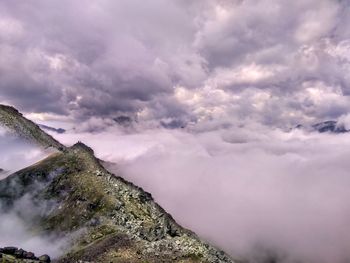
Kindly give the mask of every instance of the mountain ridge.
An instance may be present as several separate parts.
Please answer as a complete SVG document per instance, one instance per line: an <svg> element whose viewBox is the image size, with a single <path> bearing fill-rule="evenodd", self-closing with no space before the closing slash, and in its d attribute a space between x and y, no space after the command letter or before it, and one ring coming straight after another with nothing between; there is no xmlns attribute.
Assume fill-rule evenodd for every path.
<svg viewBox="0 0 350 263"><path fill-rule="evenodd" d="M7 120L18 120L19 124L13 125L8 121L4 124L22 137L24 128L29 126L35 133L41 135L40 140L36 142L44 147L54 147L60 150L41 161L17 172L0 181L0 201L4 213L13 210L20 201L25 197L30 200L35 208L39 204L46 209L35 213L34 220L30 220L29 226L31 230L41 234L59 237L64 236L75 236L77 232L81 233L69 242L69 247L61 257L54 262L143 262L179 262L183 263L202 262L228 263L239 262L233 260L223 252L202 241L192 232L182 227L161 207L154 200L150 193L118 176L111 173L103 167L102 162L94 156L93 150L81 141L70 147L65 147L52 138L42 135L43 131L36 130L37 125L27 120L16 110L0 107L0 116L6 111ZM23 211L17 211L24 220L30 217ZM31 132L26 138L32 141L36 139ZM0 123L6 118L0 117ZM24 123L24 127L19 126Z"/></svg>
<svg viewBox="0 0 350 263"><path fill-rule="evenodd" d="M5 105L0 104L0 125L22 138L23 138L36 144L47 148L51 147L61 151L65 149L66 147L55 139L50 135L44 132L38 125L31 121L25 118L18 110L11 106Z"/></svg>

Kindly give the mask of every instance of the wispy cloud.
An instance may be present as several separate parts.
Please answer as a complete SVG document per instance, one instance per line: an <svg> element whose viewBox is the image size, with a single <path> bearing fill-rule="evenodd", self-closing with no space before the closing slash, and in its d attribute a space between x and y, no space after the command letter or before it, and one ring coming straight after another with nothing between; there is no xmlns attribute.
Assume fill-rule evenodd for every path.
<svg viewBox="0 0 350 263"><path fill-rule="evenodd" d="M52 150L43 150L41 147L33 145L23 140L18 138L12 134L8 133L5 129L0 128L0 147L1 151L0 160L0 167L3 171L0 175L0 179L5 176L9 174L17 171L35 163L46 157L52 153Z"/></svg>

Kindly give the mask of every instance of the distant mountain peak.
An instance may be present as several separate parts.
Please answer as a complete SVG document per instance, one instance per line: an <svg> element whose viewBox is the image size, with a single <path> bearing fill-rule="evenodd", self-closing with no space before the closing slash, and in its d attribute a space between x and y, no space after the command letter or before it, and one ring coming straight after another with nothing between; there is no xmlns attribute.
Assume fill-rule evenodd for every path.
<svg viewBox="0 0 350 263"><path fill-rule="evenodd" d="M66 130L61 128L56 128L52 127L42 124L38 124L39 127L45 130L54 132L60 134L62 134L66 132Z"/></svg>
<svg viewBox="0 0 350 263"><path fill-rule="evenodd" d="M311 126L314 128L314 129L321 133L327 132L336 133L345 133L350 131L346 129L344 125L340 124L339 125L337 121L330 120L322 122L318 123L317 123Z"/></svg>
<svg viewBox="0 0 350 263"><path fill-rule="evenodd" d="M320 133L335 133L337 134L350 132L350 130L346 129L346 128L342 123L341 125L338 121L332 120L329 120L321 122L308 126L305 126L301 124L299 124L294 128L299 129L304 129L310 131L316 131Z"/></svg>

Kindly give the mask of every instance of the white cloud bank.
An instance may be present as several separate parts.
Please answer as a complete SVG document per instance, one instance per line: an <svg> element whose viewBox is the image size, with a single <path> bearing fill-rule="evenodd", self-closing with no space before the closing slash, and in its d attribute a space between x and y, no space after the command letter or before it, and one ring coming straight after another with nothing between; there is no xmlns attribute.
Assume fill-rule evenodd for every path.
<svg viewBox="0 0 350 263"><path fill-rule="evenodd" d="M350 240L349 220L350 222L349 191L350 179L349 175L350 165L348 158L350 154L350 134L335 135L327 134L310 134L300 131L284 132L280 130L270 130L260 126L238 127L212 132L194 133L185 131L149 130L132 134L125 134L113 128L103 132L94 133L54 135L63 142L70 144L80 140L87 143L94 148L98 157L118 164L110 167L113 171L149 191L162 206L175 217L178 222L196 232L202 237L232 254L244 257L261 259L260 251L273 251L283 257L285 262L294 262L300 259L304 262L337 263L349 259L348 245Z"/></svg>

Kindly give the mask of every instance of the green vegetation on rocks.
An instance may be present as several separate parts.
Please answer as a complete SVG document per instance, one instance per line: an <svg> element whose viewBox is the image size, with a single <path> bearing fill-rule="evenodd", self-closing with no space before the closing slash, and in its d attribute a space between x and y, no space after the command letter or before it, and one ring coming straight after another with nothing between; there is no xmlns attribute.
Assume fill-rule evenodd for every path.
<svg viewBox="0 0 350 263"><path fill-rule="evenodd" d="M5 212L10 209L21 199L29 196L32 203L38 206L44 206L47 210L36 214L35 219L30 221L29 228L39 234L60 237L70 237L70 241L64 254L53 262L131 262L150 263L167 262L190 263L198 262L217 263L230 263L235 262L223 252L202 241L192 232L183 228L153 200L151 194L106 170L95 156L92 149L80 142L69 148L65 148L34 165L13 174L0 182L0 201Z"/></svg>

